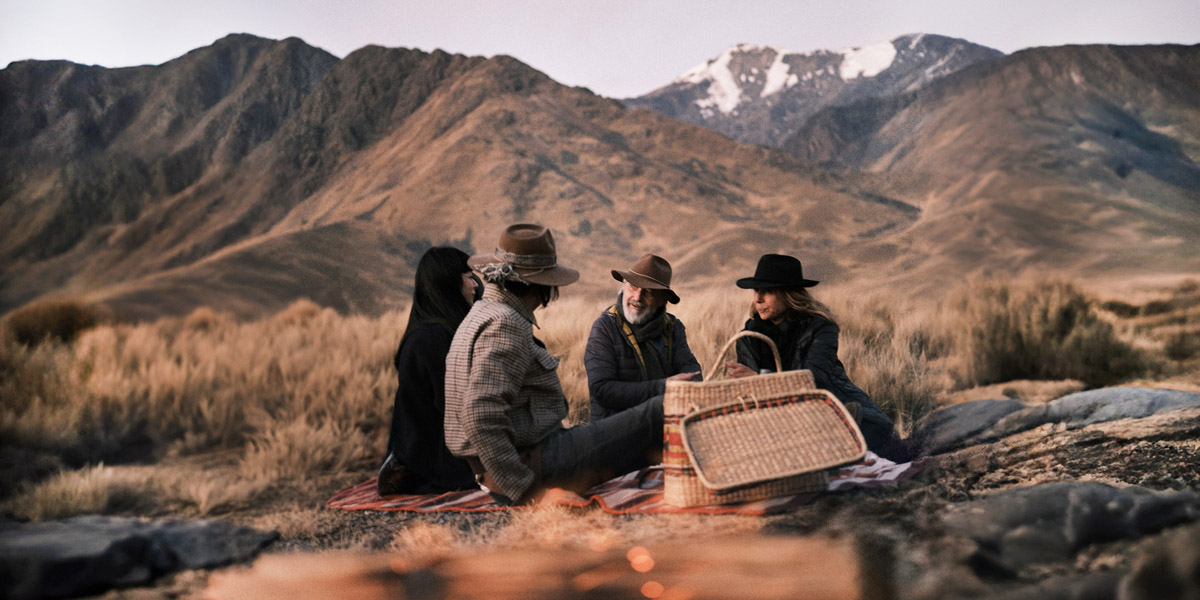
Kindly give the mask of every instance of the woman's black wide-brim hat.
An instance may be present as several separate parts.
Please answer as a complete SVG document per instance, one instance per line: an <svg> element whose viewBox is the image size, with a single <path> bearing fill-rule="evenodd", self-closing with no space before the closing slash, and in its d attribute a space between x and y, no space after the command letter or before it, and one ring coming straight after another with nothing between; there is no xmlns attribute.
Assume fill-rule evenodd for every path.
<svg viewBox="0 0 1200 600"><path fill-rule="evenodd" d="M789 288L805 288L815 286L820 282L804 278L801 261L791 256L775 254L767 254L760 257L753 277L739 279L736 284L739 288L748 289Z"/></svg>

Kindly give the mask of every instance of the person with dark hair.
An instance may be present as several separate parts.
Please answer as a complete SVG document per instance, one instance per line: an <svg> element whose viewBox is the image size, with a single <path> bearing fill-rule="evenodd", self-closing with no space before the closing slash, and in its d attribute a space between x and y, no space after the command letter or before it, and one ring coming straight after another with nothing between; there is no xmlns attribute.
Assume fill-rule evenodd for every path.
<svg viewBox="0 0 1200 600"><path fill-rule="evenodd" d="M869 449L880 456L896 462L912 461L913 453L906 442L898 437L891 419L859 388L848 378L838 354L839 329L827 307L815 299L808 290L819 282L804 277L801 262L792 256L769 254L760 257L754 276L737 280L736 286L754 291L749 319L743 329L764 334L774 342L779 352L784 370L809 369L812 373L817 387L829 391L845 405L858 424ZM774 357L766 343L758 339L746 337L737 341L737 362L726 362L726 373L731 377L742 377L775 371Z"/></svg>
<svg viewBox="0 0 1200 600"><path fill-rule="evenodd" d="M559 264L553 238L548 228L520 223L506 228L495 251L470 257L469 264L481 274L486 285L482 300L476 302L455 333L446 362L445 439L450 452L467 459L474 471L477 484L501 504L533 503L547 487L562 487L579 492L608 479L658 462L664 425L661 395L604 420L566 429L561 425L569 410L556 370L559 362L533 334L534 311L557 299L559 287L577 281L579 273Z"/></svg>
<svg viewBox="0 0 1200 600"><path fill-rule="evenodd" d="M680 297L671 289L672 269L668 261L654 254L645 254L627 271L611 270L612 277L623 284L616 303L605 310L594 322L585 347L584 362L588 378L591 420L595 421L634 406L650 397L664 394L666 382L670 380L691 381L699 378L700 366L687 343L685 324L666 310L668 303L677 304Z"/></svg>
<svg viewBox="0 0 1200 600"><path fill-rule="evenodd" d="M377 488L380 495L428 493L475 488L474 476L467 462L452 455L445 445L443 436L445 360L454 333L474 302L480 286L467 263L468 255L459 249L448 247L434 247L426 251L418 262L408 323L394 358L399 383L395 396L386 458L379 474Z"/></svg>

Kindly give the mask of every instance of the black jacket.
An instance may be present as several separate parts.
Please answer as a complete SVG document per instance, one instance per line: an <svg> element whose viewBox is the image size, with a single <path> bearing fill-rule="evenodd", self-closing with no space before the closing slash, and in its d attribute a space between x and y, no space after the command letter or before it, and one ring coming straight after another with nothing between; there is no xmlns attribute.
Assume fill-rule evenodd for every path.
<svg viewBox="0 0 1200 600"><path fill-rule="evenodd" d="M454 334L444 325L430 323L420 326L408 335L400 347L396 357L399 384L395 396L388 449L415 478L406 482L417 493L477 488L472 470L466 461L451 454L444 443L445 379L445 360Z"/></svg>
<svg viewBox="0 0 1200 600"><path fill-rule="evenodd" d="M685 326L676 317L664 311L663 316L666 320L664 339L655 345L646 340L639 344L641 352L660 352L664 354L663 364L670 364L670 372L653 377L646 372L631 341L622 328L624 320L615 304L594 321L586 346L584 360L588 378L592 421L637 405L649 398L664 394L665 378L679 373L700 371L700 366L687 343Z"/></svg>
<svg viewBox="0 0 1200 600"><path fill-rule="evenodd" d="M808 369L812 372L817 388L827 390L844 403L855 402L861 406L861 428L869 448L884 456L879 450L886 447L895 436L893 421L871 400L868 395L848 378L843 364L838 357L839 328L834 322L817 315L805 315L792 312L786 317L782 328L755 316L746 322L744 329L765 334L775 342L779 350L784 370ZM740 338L737 343L738 361L758 372L775 372L774 358L766 343L756 338Z"/></svg>

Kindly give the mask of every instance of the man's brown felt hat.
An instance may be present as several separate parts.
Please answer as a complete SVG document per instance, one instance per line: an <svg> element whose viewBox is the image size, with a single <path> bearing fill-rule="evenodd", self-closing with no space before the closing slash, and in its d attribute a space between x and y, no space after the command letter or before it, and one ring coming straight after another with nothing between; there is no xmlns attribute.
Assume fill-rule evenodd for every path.
<svg viewBox="0 0 1200 600"><path fill-rule="evenodd" d="M633 285L644 289L665 290L669 295L668 300L672 303L679 303L679 296L669 288L672 276L672 268L668 261L656 255L647 253L638 260L629 271L611 270L612 276L619 281L627 281Z"/></svg>

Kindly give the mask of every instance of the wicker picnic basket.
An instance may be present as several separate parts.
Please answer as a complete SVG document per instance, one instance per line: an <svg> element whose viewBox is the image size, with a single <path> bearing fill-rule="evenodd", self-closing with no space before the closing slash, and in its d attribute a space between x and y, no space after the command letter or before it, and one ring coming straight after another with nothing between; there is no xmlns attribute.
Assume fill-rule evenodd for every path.
<svg viewBox="0 0 1200 600"><path fill-rule="evenodd" d="M828 486L827 468L860 461L867 449L860 431L839 400L826 390L817 390L810 370L783 371L778 352L769 338L756 332L743 331L729 339L704 382L668 382L664 399L664 493L667 504L684 507L734 503L823 490ZM737 339L749 336L765 340L775 356L777 372L736 379L714 381L723 357Z"/></svg>

